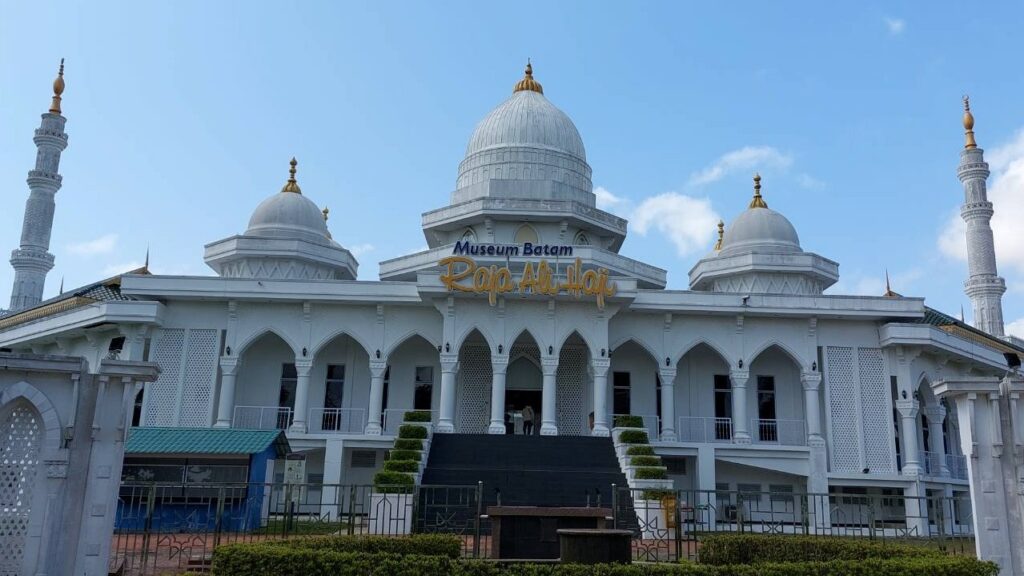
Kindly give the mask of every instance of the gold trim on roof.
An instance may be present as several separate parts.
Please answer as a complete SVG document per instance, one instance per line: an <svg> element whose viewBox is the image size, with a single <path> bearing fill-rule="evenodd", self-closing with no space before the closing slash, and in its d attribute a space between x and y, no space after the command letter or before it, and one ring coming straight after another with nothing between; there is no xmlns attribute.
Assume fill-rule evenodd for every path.
<svg viewBox="0 0 1024 576"><path fill-rule="evenodd" d="M62 57L60 64L58 75L53 84L53 95L49 113L61 114L61 96L65 88L65 83L63 78L64 68L64 60Z"/></svg>
<svg viewBox="0 0 1024 576"><path fill-rule="evenodd" d="M969 96L965 95L963 98L964 109L963 124L965 131L965 149L970 149L977 148L973 129L974 125L974 117L970 110Z"/></svg>
<svg viewBox="0 0 1024 576"><path fill-rule="evenodd" d="M94 299L80 296L76 296L71 298L61 300L45 305L34 308L0 319L0 330L66 311L96 303L100 301Z"/></svg>
<svg viewBox="0 0 1024 576"><path fill-rule="evenodd" d="M297 160L293 157L290 162L289 177L281 192L297 193L301 194L301 190L297 183L296 177L297 167Z"/></svg>
<svg viewBox="0 0 1024 576"><path fill-rule="evenodd" d="M965 328L954 324L939 326L940 329L948 333L977 344L986 346L1002 353L1007 353L1020 354L1020 351L1005 344L994 338L981 335Z"/></svg>
<svg viewBox="0 0 1024 576"><path fill-rule="evenodd" d="M768 206L761 195L761 178L759 173L755 173L754 179L754 195L748 207L752 209L755 208L768 208Z"/></svg>
<svg viewBox="0 0 1024 576"><path fill-rule="evenodd" d="M524 78L517 82L513 92L526 91L532 91L543 94L543 90L542 85L533 78L532 65L529 60L526 66Z"/></svg>

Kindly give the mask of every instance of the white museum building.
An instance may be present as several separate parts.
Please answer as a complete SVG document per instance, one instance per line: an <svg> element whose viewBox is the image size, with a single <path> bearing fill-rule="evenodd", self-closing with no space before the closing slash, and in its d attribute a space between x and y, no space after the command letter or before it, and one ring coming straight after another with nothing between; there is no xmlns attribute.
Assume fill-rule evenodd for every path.
<svg viewBox="0 0 1024 576"><path fill-rule="evenodd" d="M839 264L817 253L771 200L771 184L755 176L749 208L719 230L718 244L690 268L688 290L666 290L667 271L621 255L628 221L597 207L583 141L571 119L548 100L529 66L511 95L480 121L470 138L449 202L421 215L426 250L379 263L379 281L357 280L357 258L330 236L328 213L316 203L343 191L301 190L295 160L282 190L272 183L238 234L208 243L203 257L215 276L154 275L144 268L42 300L44 281L55 260L49 249L62 152L69 142L59 107L43 115L21 239L10 260L16 272L10 308L0 319L0 350L79 356L95 371L106 357L154 362L161 373L135 397L135 427L285 429L291 449L305 453L307 482L366 485L380 468L406 410L430 410L435 434L524 434L524 407L535 413L537 441L549 436L609 436L616 414L640 416L677 489L903 495L967 493L967 471L953 405L934 396L931 384L948 378L1002 377L1021 347L1003 335L1001 300L1006 284L997 274L986 189L988 167L974 141L970 111L965 111L966 145L960 154L970 273L964 287L974 306L975 327L929 308L923 298L888 293L874 297L824 294L839 279Z"/></svg>

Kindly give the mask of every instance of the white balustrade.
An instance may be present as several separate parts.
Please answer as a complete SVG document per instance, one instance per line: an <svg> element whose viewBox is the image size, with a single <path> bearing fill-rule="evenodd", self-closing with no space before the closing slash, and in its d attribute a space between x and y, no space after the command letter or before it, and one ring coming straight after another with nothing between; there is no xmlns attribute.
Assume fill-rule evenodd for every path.
<svg viewBox="0 0 1024 576"><path fill-rule="evenodd" d="M732 422L731 418L693 417L684 416L678 418L677 437L680 442L705 443L730 443L732 439Z"/></svg>
<svg viewBox="0 0 1024 576"><path fill-rule="evenodd" d="M293 418L293 412L291 408L275 406L235 406L232 421L232 428L269 430L276 429L285 430L291 425Z"/></svg>
<svg viewBox="0 0 1024 576"><path fill-rule="evenodd" d="M752 441L756 443L769 443L792 446L806 446L806 424L804 420L788 419L752 419L751 424L751 431Z"/></svg>
<svg viewBox="0 0 1024 576"><path fill-rule="evenodd" d="M361 408L312 408L309 412L308 428L310 433L363 434L366 424L366 411Z"/></svg>

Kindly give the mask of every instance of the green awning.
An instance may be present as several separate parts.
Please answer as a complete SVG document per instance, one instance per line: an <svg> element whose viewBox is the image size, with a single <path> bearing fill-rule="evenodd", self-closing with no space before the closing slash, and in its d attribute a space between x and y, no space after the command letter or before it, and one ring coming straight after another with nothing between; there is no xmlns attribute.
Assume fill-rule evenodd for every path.
<svg viewBox="0 0 1024 576"><path fill-rule="evenodd" d="M278 456L283 456L291 450L284 432L280 430L255 430L224 428L179 428L137 427L130 430L125 449L125 454L205 454L228 455L248 455L260 453L273 445Z"/></svg>

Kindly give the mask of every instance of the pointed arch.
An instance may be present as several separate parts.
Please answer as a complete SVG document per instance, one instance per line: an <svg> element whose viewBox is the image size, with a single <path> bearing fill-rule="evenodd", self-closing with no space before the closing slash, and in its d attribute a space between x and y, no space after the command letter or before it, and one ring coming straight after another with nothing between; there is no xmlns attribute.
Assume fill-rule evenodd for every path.
<svg viewBox="0 0 1024 576"><path fill-rule="evenodd" d="M0 394L0 413L4 417L16 407L18 400L23 401L33 407L40 417L44 426L44 446L48 452L55 453L60 450L61 434L61 424L58 412L45 394L40 390L26 381L20 381L2 390Z"/></svg>
<svg viewBox="0 0 1024 576"><path fill-rule="evenodd" d="M771 340L762 343L759 347L755 348L753 353L749 354L745 360L748 366L752 365L758 358L762 354L769 349L773 347L777 348L802 370L809 370L809 362L805 362L804 358L783 342L776 340Z"/></svg>
<svg viewBox="0 0 1024 576"><path fill-rule="evenodd" d="M346 336L359 345L368 356L371 356L376 349L367 345L367 341L361 336L346 328L341 328L327 334L319 341L311 346L309 357L315 359L320 352L337 339L343 336Z"/></svg>
<svg viewBox="0 0 1024 576"><path fill-rule="evenodd" d="M656 364L660 366L659 356L649 344L641 339L631 336L623 337L611 343L609 350L613 352L629 342L632 342L642 349L647 352L650 357Z"/></svg>
<svg viewBox="0 0 1024 576"><path fill-rule="evenodd" d="M452 343L452 353L457 353L461 348L465 342L474 331L478 332L487 344L492 354L493 354L496 349L495 338L485 329L477 325L473 325L466 328L456 337Z"/></svg>
<svg viewBox="0 0 1024 576"><path fill-rule="evenodd" d="M927 372L922 372L917 381L917 386L912 390L920 395L920 402L923 407L933 408L939 405L939 399L935 396L931 386L931 379L928 377Z"/></svg>
<svg viewBox="0 0 1024 576"><path fill-rule="evenodd" d="M282 340L292 351L295 356L300 356L301 347L295 341L272 326L267 326L253 331L244 338L241 343L237 343L231 355L237 358L241 358L246 351L255 343L269 334L276 336Z"/></svg>
<svg viewBox="0 0 1024 576"><path fill-rule="evenodd" d="M703 345L710 349L719 356L723 363L727 366L732 366L733 362L730 358L732 356L726 352L726 348L713 340L705 338L696 338L683 347L677 355L673 359L672 363L674 367L688 354L699 346Z"/></svg>
<svg viewBox="0 0 1024 576"><path fill-rule="evenodd" d="M436 348L439 344L419 330L414 329L407 332L395 340L381 352L384 358L390 357L391 354L408 342L418 337L427 342L431 347Z"/></svg>
<svg viewBox="0 0 1024 576"><path fill-rule="evenodd" d="M515 332L515 337L506 342L505 345L510 351L513 345L521 338L525 335L529 337L537 347L539 349L543 346L544 342L542 339L538 338L537 334L532 331L529 327L523 327L518 329L518 332Z"/></svg>
<svg viewBox="0 0 1024 576"><path fill-rule="evenodd" d="M561 351L567 343L574 335L583 343L589 354L592 360L596 355L596 353L591 344L578 329L572 329L565 334L564 336L560 338L555 349Z"/></svg>

